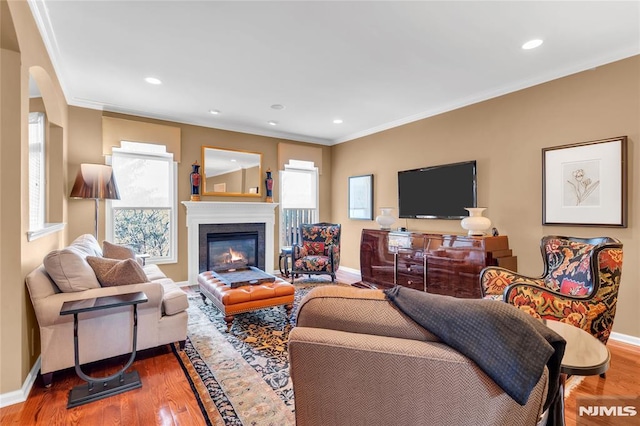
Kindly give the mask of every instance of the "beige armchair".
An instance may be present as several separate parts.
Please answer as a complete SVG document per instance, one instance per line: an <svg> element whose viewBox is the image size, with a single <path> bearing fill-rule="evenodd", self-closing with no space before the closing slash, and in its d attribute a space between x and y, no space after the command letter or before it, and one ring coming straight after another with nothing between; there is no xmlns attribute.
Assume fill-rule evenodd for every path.
<svg viewBox="0 0 640 426"><path fill-rule="evenodd" d="M385 299L383 292L378 290L365 290L339 286L324 286L313 289L301 303L297 316L297 325L290 333L289 347L290 369L294 392L297 425L349 424L353 425L386 424L418 425L437 424L476 425L535 425L541 418L547 393L549 376L546 368L524 406L519 405L497 385L473 362L445 344L411 320Z"/></svg>

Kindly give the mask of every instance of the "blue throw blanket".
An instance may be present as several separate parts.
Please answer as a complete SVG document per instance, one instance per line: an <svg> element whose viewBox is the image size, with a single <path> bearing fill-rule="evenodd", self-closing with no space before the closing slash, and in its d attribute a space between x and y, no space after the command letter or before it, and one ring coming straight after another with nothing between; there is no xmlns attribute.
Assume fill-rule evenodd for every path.
<svg viewBox="0 0 640 426"><path fill-rule="evenodd" d="M545 409L552 404L558 395L560 367L566 343L564 339L541 322L511 305L493 300L473 299L463 299L427 293L403 287L397 286L385 291L387 298L403 312L419 324L442 340L446 344L471 359L509 395L522 406L526 403L531 392L541 377L545 364L549 371L549 388Z"/></svg>

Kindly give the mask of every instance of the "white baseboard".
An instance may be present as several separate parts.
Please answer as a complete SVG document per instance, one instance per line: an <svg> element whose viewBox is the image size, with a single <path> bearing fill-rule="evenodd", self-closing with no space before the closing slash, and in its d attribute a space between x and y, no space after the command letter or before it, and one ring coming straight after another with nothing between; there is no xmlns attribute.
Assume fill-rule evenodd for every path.
<svg viewBox="0 0 640 426"><path fill-rule="evenodd" d="M623 334L614 332L612 332L610 336L610 339L621 342L629 344L636 346L640 346L640 337L637 337Z"/></svg>
<svg viewBox="0 0 640 426"><path fill-rule="evenodd" d="M13 391L6 393L0 395L0 408L8 406L26 401L32 387L36 379L41 366L41 359L42 358L38 357L34 365L30 371L23 384L20 390Z"/></svg>
<svg viewBox="0 0 640 426"><path fill-rule="evenodd" d="M341 266L340 265L339 269L349 273L351 273L355 274L360 275L360 269L357 269Z"/></svg>

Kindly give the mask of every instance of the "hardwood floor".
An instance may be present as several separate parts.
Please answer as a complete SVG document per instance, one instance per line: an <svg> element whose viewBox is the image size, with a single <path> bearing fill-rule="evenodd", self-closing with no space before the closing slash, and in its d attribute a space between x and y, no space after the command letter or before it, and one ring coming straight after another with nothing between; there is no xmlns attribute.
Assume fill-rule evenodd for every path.
<svg viewBox="0 0 640 426"><path fill-rule="evenodd" d="M187 379L169 345L139 352L131 368L137 370L140 375L143 387L71 409L66 408L69 390L73 387L84 383L76 375L73 368L54 373L53 384L50 388L44 388L40 380L36 381L26 402L0 409L0 425L86 425L90 426L109 425L204 425L205 421ZM87 374L97 377L109 375L120 369L129 358L125 356L102 362L92 364L83 369Z"/></svg>
<svg viewBox="0 0 640 426"><path fill-rule="evenodd" d="M35 383L27 401L0 409L0 425L87 425L91 426L108 425L142 426L153 425L205 425L204 420L188 381L169 346L139 352L132 367L139 372L144 387L68 410L66 406L69 389L82 383L72 368L55 374L52 388L45 389L39 380ZM611 365L605 380L598 376L588 377L574 389L566 400L566 417L568 426L589 424L610 425L622 424L614 418L603 423L586 423L582 419L578 423L576 398L587 396L640 396L640 348L610 340L608 347L611 353ZM85 372L96 377L105 376L118 370L126 362L127 356L86 366ZM338 271L338 280L349 284L358 281L358 275Z"/></svg>
<svg viewBox="0 0 640 426"><path fill-rule="evenodd" d="M606 374L606 379L596 376L586 377L582 382L569 396L565 401L565 417L567 426L580 425L640 425L640 406L636 405L638 412L635 422L623 423L623 418L612 417L607 419L597 419L592 418L587 421L584 417L579 418L576 403L581 397L605 396L610 397L627 397L636 398L636 404L640 398L640 347L610 340L607 345L611 355L611 365Z"/></svg>

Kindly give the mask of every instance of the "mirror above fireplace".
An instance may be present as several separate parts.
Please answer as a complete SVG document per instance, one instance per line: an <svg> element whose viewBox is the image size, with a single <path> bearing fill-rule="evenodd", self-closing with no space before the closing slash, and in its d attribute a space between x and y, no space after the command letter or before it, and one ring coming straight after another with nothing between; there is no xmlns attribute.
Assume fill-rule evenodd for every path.
<svg viewBox="0 0 640 426"><path fill-rule="evenodd" d="M261 170L262 154L248 151L226 149L208 146L202 146L203 179L202 195L261 197L261 191L262 174Z"/></svg>

